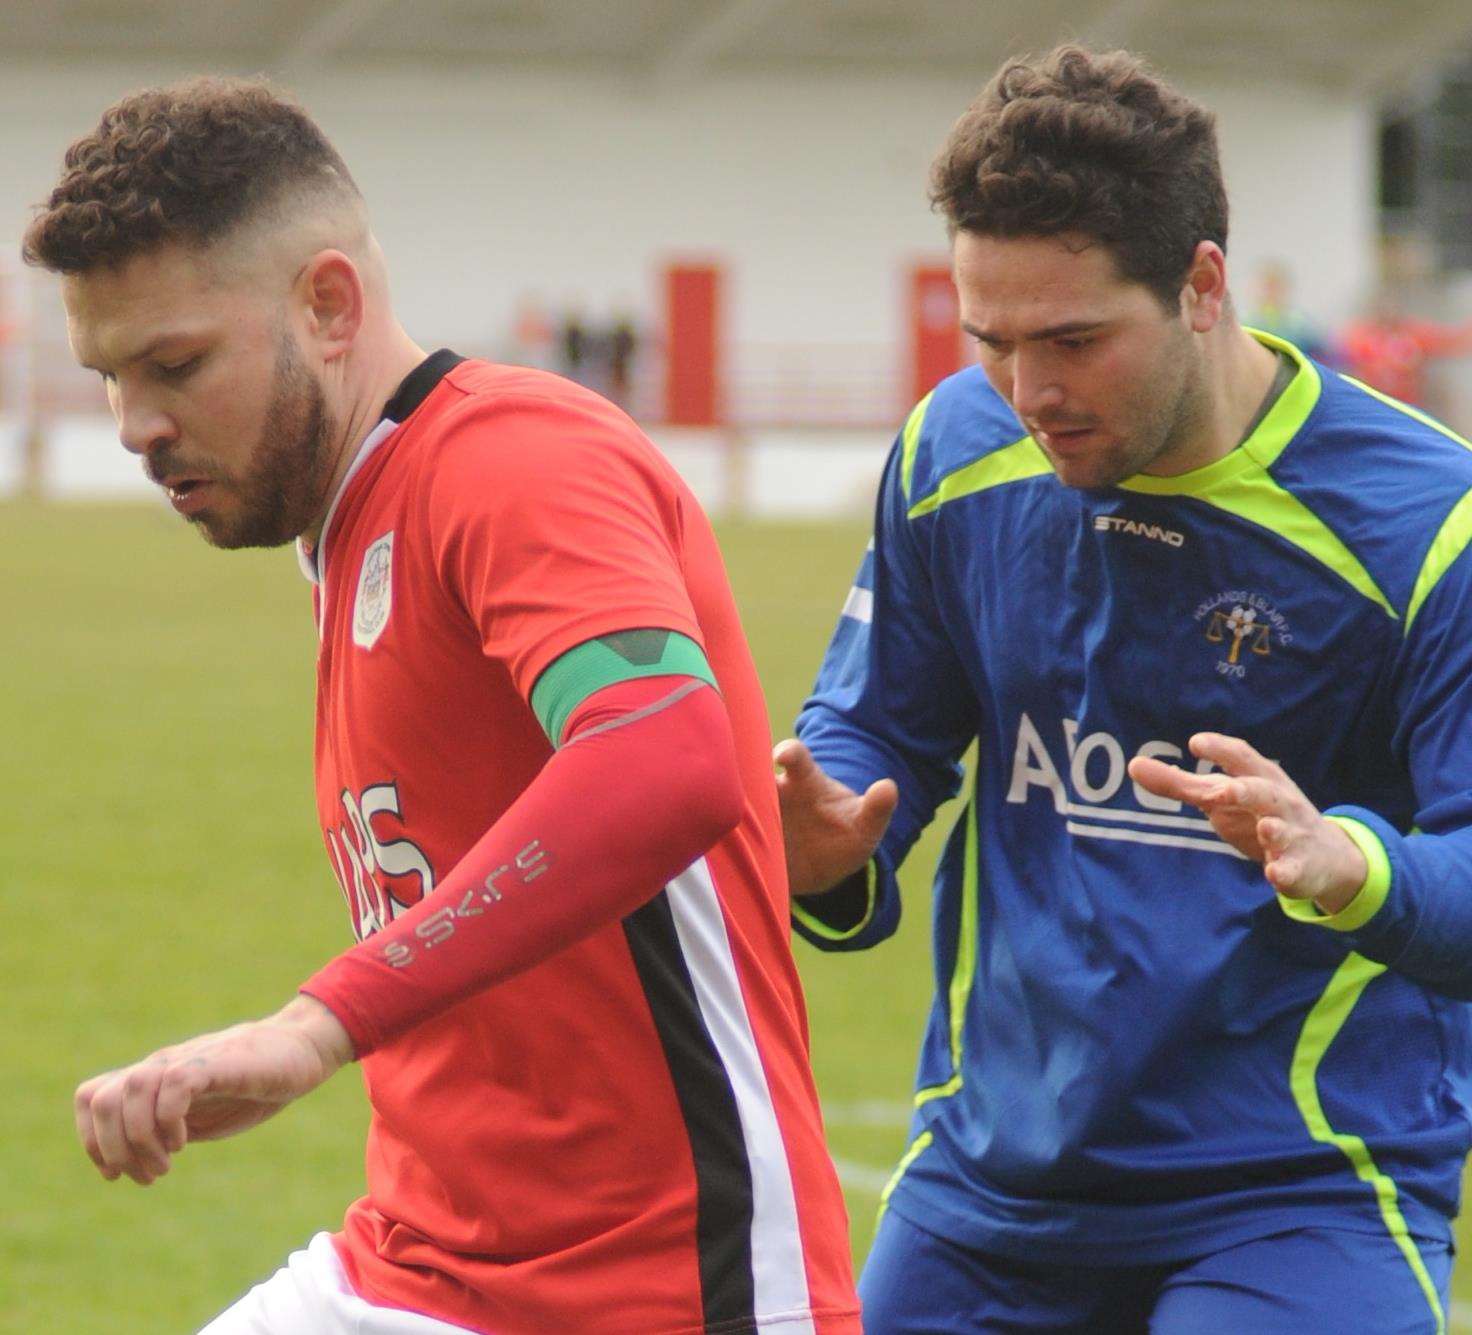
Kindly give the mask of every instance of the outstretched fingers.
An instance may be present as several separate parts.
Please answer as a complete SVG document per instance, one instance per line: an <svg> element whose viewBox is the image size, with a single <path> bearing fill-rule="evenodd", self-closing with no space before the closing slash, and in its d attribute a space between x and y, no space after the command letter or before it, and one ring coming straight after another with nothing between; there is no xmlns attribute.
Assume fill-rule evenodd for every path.
<svg viewBox="0 0 1472 1335"><path fill-rule="evenodd" d="M1276 891L1291 898L1314 899L1325 912L1337 912L1359 892L1368 874L1365 857L1353 840L1325 817L1285 771L1244 740L1206 731L1190 738L1190 752L1217 768L1202 775L1147 757L1137 757L1129 762L1129 775L1145 790L1196 806L1206 814L1218 835L1244 855L1261 863L1265 877Z"/></svg>
<svg viewBox="0 0 1472 1335"><path fill-rule="evenodd" d="M1269 774L1215 771L1202 774L1149 757L1134 757L1127 766L1130 777L1142 787L1155 794L1188 803L1208 812L1228 808L1240 808L1260 817L1286 816L1293 794L1276 766L1269 762L1273 772Z"/></svg>
<svg viewBox="0 0 1472 1335"><path fill-rule="evenodd" d="M1147 790L1159 796L1200 805L1220 791L1220 776L1208 784L1208 776L1200 775L1152 757L1137 756L1130 760L1127 769L1131 779Z"/></svg>
<svg viewBox="0 0 1472 1335"><path fill-rule="evenodd" d="M1188 742L1191 753L1201 759L1209 760L1227 774L1234 777L1253 776L1272 779L1284 777L1281 769L1275 762L1264 756L1243 739L1212 732L1202 732L1193 735Z"/></svg>

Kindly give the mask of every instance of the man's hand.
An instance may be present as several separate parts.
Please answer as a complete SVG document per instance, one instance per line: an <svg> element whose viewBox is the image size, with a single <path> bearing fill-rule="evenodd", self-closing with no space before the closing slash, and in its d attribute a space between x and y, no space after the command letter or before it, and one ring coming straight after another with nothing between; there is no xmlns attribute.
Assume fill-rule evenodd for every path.
<svg viewBox="0 0 1472 1335"><path fill-rule="evenodd" d="M1285 897L1314 900L1325 913L1337 913L1354 898L1369 872L1363 853L1342 829L1322 816L1285 772L1242 740L1214 733L1199 733L1189 740L1193 755L1213 762L1223 773L1197 774L1149 757L1136 757L1128 764L1129 777L1154 794L1184 801L1201 809L1223 839L1244 854L1262 864L1268 882Z"/></svg>
<svg viewBox="0 0 1472 1335"><path fill-rule="evenodd" d="M802 742L790 738L776 745L773 756L780 769L777 778L790 887L794 895L811 895L831 888L866 864L883 836L898 802L898 788L892 779L877 780L862 796L825 774Z"/></svg>
<svg viewBox="0 0 1472 1335"><path fill-rule="evenodd" d="M90 1158L107 1181L125 1175L146 1186L168 1171L172 1157L192 1141L224 1138L253 1127L320 1084L354 1056L348 1034L330 1010L312 997L301 994L275 1015L198 1037L161 1050L130 1066L94 1077L77 1088L74 1101L77 1131Z"/></svg>

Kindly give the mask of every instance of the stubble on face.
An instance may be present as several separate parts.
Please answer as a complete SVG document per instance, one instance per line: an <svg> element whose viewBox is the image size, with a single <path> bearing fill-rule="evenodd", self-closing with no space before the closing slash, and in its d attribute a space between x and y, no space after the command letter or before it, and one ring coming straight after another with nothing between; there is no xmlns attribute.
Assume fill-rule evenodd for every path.
<svg viewBox="0 0 1472 1335"><path fill-rule="evenodd" d="M263 418L260 437L243 476L220 479L239 502L233 511L208 510L192 519L210 545L223 549L282 546L308 529L324 507L333 460L330 444L335 431L322 386L303 363L289 332L281 331L272 378L272 394ZM160 476L168 473L168 460L158 460Z"/></svg>
<svg viewBox="0 0 1472 1335"><path fill-rule="evenodd" d="M1121 275L1111 251L1084 235L999 236L963 231L953 236L953 261L964 326L978 341L982 366L998 393L1009 403L1065 485L1091 490L1109 488L1138 473L1165 467L1191 436L1201 417L1202 372L1199 354L1181 311L1168 308L1150 289Z"/></svg>
<svg viewBox="0 0 1472 1335"><path fill-rule="evenodd" d="M1178 451L1197 429L1201 410L1198 366L1189 336L1177 325L1169 331L1151 368L1130 385L1118 411L1119 438L1113 449L1084 460L1066 461L1050 459L1063 482L1091 491L1111 488L1128 478L1148 471L1159 461Z"/></svg>

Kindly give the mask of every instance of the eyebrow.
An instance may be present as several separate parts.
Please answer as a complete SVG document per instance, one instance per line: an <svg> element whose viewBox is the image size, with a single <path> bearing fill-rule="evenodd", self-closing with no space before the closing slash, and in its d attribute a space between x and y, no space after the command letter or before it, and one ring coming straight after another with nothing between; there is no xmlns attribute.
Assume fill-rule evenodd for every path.
<svg viewBox="0 0 1472 1335"><path fill-rule="evenodd" d="M120 364L125 365L144 360L155 353L160 348L171 343L190 339L195 335L187 331L177 330L164 333L154 338L133 354L121 359ZM104 374L102 368L84 361L78 363L82 368Z"/></svg>
<svg viewBox="0 0 1472 1335"><path fill-rule="evenodd" d="M1093 332L1103 327L1105 320L1065 322L1026 334L1021 341L1043 341ZM963 320L960 327L969 335L983 342L1007 342Z"/></svg>

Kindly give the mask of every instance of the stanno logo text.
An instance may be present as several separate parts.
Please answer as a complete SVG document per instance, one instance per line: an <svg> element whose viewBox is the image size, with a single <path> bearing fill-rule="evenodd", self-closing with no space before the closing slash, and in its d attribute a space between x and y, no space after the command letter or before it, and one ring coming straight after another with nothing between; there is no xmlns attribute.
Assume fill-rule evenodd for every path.
<svg viewBox="0 0 1472 1335"><path fill-rule="evenodd" d="M1178 549L1184 545L1184 535L1177 531L1167 529L1158 524L1141 522L1117 515L1098 515L1094 517L1093 526L1097 531L1124 533L1156 540Z"/></svg>

